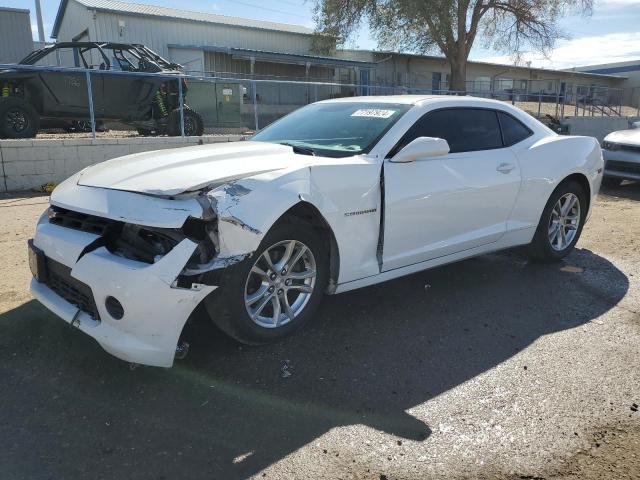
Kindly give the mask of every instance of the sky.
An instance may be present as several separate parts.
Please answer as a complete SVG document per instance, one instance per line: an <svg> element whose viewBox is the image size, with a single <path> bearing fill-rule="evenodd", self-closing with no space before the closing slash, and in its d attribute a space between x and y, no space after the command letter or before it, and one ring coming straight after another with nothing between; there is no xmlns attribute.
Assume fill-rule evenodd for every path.
<svg viewBox="0 0 640 480"><path fill-rule="evenodd" d="M569 12L560 22L561 28L569 38L558 41L555 48L547 57L535 52L522 52L522 62L530 61L532 66L562 69L571 67L640 59L640 0L595 0L593 15L585 17L578 12ZM189 10L208 12L219 14L302 25L314 28L312 15L314 0L183 0L178 3L174 0L136 0L137 3L146 3ZM486 49L477 40L469 59L508 64L513 64L513 59L502 52ZM369 36L367 28L363 26L354 37L348 40L347 47L352 48L377 49L376 41ZM45 30L48 40L60 0L41 0L42 4ZM0 0L0 6L30 9L33 34L37 40L37 30L35 14L35 3L31 0Z"/></svg>

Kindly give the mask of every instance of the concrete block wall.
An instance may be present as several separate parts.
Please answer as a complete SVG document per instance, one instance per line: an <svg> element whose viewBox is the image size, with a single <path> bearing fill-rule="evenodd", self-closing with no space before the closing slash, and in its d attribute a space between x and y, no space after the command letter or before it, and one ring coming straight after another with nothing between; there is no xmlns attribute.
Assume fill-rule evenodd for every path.
<svg viewBox="0 0 640 480"><path fill-rule="evenodd" d="M0 192L28 190L50 182L58 183L86 167L109 159L139 152L196 145L244 140L242 135L226 135L221 136L187 137L148 137L114 138L44 139L22 140L0 140Z"/></svg>
<svg viewBox="0 0 640 480"><path fill-rule="evenodd" d="M639 117L596 117L578 116L576 117L568 117L562 120L562 123L569 125L569 134L574 135L591 136L597 138L600 143L604 138L610 133L615 131L629 129L631 123L639 120Z"/></svg>

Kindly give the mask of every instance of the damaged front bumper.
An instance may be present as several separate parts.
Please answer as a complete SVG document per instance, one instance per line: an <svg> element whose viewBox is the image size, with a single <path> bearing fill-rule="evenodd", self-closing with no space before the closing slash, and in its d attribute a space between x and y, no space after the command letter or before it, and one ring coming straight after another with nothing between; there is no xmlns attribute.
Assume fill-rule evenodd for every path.
<svg viewBox="0 0 640 480"><path fill-rule="evenodd" d="M47 281L46 272L39 281L35 277L31 282L31 291L37 299L54 313L92 337L108 352L126 361L155 366L170 367L173 363L176 348L183 326L197 305L217 287L211 285L193 284L186 288L178 288L176 280L195 251L197 244L186 237L169 252L153 264L127 259L109 252L105 247L96 248L86 253L86 249L98 239L98 235L66 228L46 221L40 221L32 244L42 252L46 261L67 267L71 280L60 275ZM95 304L96 312L82 311L68 295L79 294L77 281L89 288ZM106 304L108 297L114 297L122 307L122 316L118 320L109 311Z"/></svg>

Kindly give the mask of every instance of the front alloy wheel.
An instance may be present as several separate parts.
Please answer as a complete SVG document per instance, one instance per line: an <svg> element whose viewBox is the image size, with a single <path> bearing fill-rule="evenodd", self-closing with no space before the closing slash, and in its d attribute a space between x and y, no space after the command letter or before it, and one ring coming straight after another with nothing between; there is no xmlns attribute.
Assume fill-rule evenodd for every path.
<svg viewBox="0 0 640 480"><path fill-rule="evenodd" d="M284 217L269 231L253 255L223 272L223 276L215 280L220 287L205 299L206 310L213 323L228 335L245 344L265 344L280 340L301 327L312 318L322 299L328 280L328 257L326 243L321 231L297 217Z"/></svg>
<svg viewBox="0 0 640 480"><path fill-rule="evenodd" d="M245 305L250 318L259 326L265 328L277 328L286 325L295 319L304 309L312 296L316 283L317 274L315 257L310 249L302 242L295 240L286 240L277 243L266 249L255 262L250 271L245 287Z"/></svg>

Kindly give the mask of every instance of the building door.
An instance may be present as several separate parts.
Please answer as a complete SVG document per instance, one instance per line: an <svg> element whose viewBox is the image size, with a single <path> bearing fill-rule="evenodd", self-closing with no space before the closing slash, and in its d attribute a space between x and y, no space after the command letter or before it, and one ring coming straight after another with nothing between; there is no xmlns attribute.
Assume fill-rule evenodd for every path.
<svg viewBox="0 0 640 480"><path fill-rule="evenodd" d="M441 87L441 73L439 72L432 72L432 93L436 94L440 93Z"/></svg>
<svg viewBox="0 0 640 480"><path fill-rule="evenodd" d="M360 95L364 96L368 96L369 94L369 77L370 71L365 69L361 70L360 71Z"/></svg>

